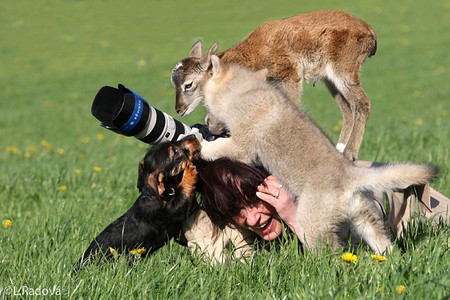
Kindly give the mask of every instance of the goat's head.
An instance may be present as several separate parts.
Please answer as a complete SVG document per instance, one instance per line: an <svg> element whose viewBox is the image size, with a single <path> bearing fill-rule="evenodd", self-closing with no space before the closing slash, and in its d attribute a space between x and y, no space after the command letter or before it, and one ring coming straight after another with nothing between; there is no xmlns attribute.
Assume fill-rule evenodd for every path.
<svg viewBox="0 0 450 300"><path fill-rule="evenodd" d="M211 57L216 51L218 47L217 43L213 44L207 53L202 54L202 43L200 40L195 43L191 49L188 57L178 62L172 71L171 76L171 81L176 90L176 111L181 117L189 114L196 108L203 98L203 86L211 75Z"/></svg>

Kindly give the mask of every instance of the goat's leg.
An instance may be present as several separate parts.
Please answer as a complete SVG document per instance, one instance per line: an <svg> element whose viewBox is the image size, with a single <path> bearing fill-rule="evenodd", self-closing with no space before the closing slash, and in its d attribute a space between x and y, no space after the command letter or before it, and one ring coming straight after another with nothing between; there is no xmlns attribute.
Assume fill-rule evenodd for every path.
<svg viewBox="0 0 450 300"><path fill-rule="evenodd" d="M354 114L351 106L346 99L342 94L336 87L334 83L329 80L325 79L324 82L330 93L333 97L339 106L342 114L343 121L341 130L339 138L336 147L338 151L343 152L346 148L347 144L348 144L352 134L354 123Z"/></svg>
<svg viewBox="0 0 450 300"><path fill-rule="evenodd" d="M282 89L287 97L294 103L298 105L299 101L300 101L303 88L303 83L301 79L299 80L285 80L283 83L283 89Z"/></svg>
<svg viewBox="0 0 450 300"><path fill-rule="evenodd" d="M234 140L231 136L228 138L218 138L213 141L209 141L203 140L201 143L202 148L201 153L202 158L206 160L214 160L223 157L227 157L239 160L249 164L252 162L248 156L248 152L246 149L242 149Z"/></svg>
<svg viewBox="0 0 450 300"><path fill-rule="evenodd" d="M215 135L222 135L226 134L228 130L226 126L212 115L211 115L208 113L205 118L205 124L207 125L210 132Z"/></svg>
<svg viewBox="0 0 450 300"><path fill-rule="evenodd" d="M366 245L368 245L375 253L380 254L390 252L392 248L391 236L389 231L378 208L375 206L375 202L361 196L356 196L360 199L359 204L353 206L358 206L358 208L350 219L350 232L353 237L358 237L362 239Z"/></svg>
<svg viewBox="0 0 450 300"><path fill-rule="evenodd" d="M370 100L364 92L360 84L358 83L353 85L349 85L344 89L341 92L343 96L349 104L351 109L353 113L353 125L350 137L347 142L344 152L344 156L351 160L356 160L363 138L367 122L370 114L371 106Z"/></svg>

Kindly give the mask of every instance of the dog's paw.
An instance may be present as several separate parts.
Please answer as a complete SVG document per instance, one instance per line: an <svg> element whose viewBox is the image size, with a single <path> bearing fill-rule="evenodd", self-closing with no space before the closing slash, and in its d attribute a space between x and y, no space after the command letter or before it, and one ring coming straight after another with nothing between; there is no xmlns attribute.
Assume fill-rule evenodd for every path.
<svg viewBox="0 0 450 300"><path fill-rule="evenodd" d="M188 163L185 167L183 177L181 182L181 186L186 190L190 192L196 191L195 190L195 185L197 181L197 177L198 173L196 166L192 163Z"/></svg>

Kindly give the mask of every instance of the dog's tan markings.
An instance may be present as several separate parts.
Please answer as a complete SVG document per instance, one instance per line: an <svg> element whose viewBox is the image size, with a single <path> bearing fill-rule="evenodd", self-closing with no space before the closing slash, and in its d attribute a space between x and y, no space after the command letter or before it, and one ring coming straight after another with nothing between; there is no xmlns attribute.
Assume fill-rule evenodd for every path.
<svg viewBox="0 0 450 300"><path fill-rule="evenodd" d="M181 146L188 150L189 152L189 160L191 160L193 159L195 155L199 153L201 148L200 143L197 139L193 140L189 140L184 142Z"/></svg>
<svg viewBox="0 0 450 300"><path fill-rule="evenodd" d="M176 170L176 174L173 175L177 175L184 171L184 170L186 166L186 161L182 161L181 164L180 162Z"/></svg>
<svg viewBox="0 0 450 300"><path fill-rule="evenodd" d="M147 183L151 188L152 190L156 190L157 187L156 182L155 174L149 174L147 181Z"/></svg>
<svg viewBox="0 0 450 300"><path fill-rule="evenodd" d="M157 185L158 193L160 196L164 193L165 189L164 182L163 183L164 179L164 175L161 171L158 175Z"/></svg>
<svg viewBox="0 0 450 300"><path fill-rule="evenodd" d="M187 194L192 196L195 192L195 187L197 180L197 175L198 173L196 169L195 165L190 162L188 162L184 170L184 172L180 185L183 189L183 193Z"/></svg>

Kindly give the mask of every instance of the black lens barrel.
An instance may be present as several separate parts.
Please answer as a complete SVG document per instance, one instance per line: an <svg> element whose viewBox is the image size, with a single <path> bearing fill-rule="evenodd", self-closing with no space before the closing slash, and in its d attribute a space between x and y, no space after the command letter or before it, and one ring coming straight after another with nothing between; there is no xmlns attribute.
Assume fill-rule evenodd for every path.
<svg viewBox="0 0 450 300"><path fill-rule="evenodd" d="M166 140L175 141L182 135L191 133L191 128L185 124L174 119L167 114L149 105L140 95L120 84L116 88L105 86L101 88L94 99L91 109L91 113L100 121L102 126L117 133L128 136L134 136L144 142L150 144L155 144Z"/></svg>

